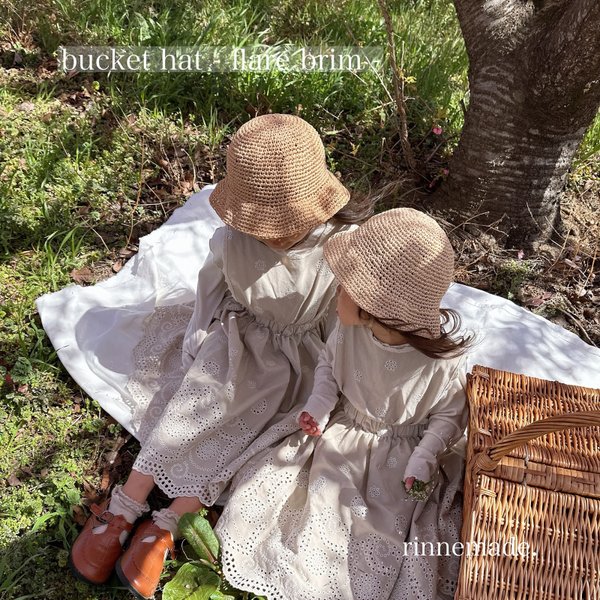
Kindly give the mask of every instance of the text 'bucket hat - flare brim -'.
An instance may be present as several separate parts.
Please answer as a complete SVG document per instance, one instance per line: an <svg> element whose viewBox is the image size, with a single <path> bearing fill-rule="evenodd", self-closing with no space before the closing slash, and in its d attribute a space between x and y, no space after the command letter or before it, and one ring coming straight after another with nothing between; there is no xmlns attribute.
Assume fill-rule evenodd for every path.
<svg viewBox="0 0 600 600"><path fill-rule="evenodd" d="M311 229L328 220L349 202L350 193L327 168L323 143L316 130L299 116L280 114L268 114L251 119L235 133L227 150L226 176L217 185L210 197L210 203L224 222L238 230L256 237L271 239L292 235Z"/></svg>
<svg viewBox="0 0 600 600"><path fill-rule="evenodd" d="M391 327L432 339L440 337L440 304L453 279L454 255L452 247L444 231L431 217L415 209L401 208L386 211L374 216L356 230L337 234L324 245L324 254L339 283L357 305Z"/></svg>

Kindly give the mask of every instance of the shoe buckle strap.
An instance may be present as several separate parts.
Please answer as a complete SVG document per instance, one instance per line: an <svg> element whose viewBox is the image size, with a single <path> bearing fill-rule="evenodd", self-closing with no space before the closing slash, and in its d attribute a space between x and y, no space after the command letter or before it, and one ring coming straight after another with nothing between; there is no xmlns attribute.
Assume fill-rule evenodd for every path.
<svg viewBox="0 0 600 600"><path fill-rule="evenodd" d="M96 504L93 504L90 509L98 521L99 520L102 524L110 524L115 516L110 512L106 509L102 509L102 507Z"/></svg>

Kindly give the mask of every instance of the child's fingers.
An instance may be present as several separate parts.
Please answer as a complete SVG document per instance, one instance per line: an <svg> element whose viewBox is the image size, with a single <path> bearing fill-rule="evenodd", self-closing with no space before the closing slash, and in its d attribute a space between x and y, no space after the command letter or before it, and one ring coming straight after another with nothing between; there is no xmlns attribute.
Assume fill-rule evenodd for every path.
<svg viewBox="0 0 600 600"><path fill-rule="evenodd" d="M312 426L310 431L309 434L309 435L314 436L320 436L321 434L321 432L317 426Z"/></svg>
<svg viewBox="0 0 600 600"><path fill-rule="evenodd" d="M302 424L306 424L313 420L311 416L308 412L304 411L305 412L302 412L299 419L299 422L302 426Z"/></svg>
<svg viewBox="0 0 600 600"><path fill-rule="evenodd" d="M321 435L321 433L318 427L313 425L308 424L304 424L300 426L302 430L305 434L312 436L317 436Z"/></svg>
<svg viewBox="0 0 600 600"><path fill-rule="evenodd" d="M405 480L405 487L408 492L412 487L415 480L415 477L410 477Z"/></svg>
<svg viewBox="0 0 600 600"><path fill-rule="evenodd" d="M299 423L300 427L305 434L313 436L317 436L321 435L318 423L308 412L304 411L300 414Z"/></svg>
<svg viewBox="0 0 600 600"><path fill-rule="evenodd" d="M317 426L317 422L316 421L309 413L305 412L303 412L300 417L299 422L313 426Z"/></svg>

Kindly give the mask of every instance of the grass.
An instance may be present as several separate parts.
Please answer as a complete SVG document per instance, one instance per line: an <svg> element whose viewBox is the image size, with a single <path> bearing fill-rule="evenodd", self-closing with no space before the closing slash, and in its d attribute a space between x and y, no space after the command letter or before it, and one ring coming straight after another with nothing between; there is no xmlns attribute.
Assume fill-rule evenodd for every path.
<svg viewBox="0 0 600 600"><path fill-rule="evenodd" d="M73 0L42 0L32 5L9 4L7 19L13 36L19 36L23 20L29 24L42 51L50 55L62 44L97 44L162 46L173 45L242 45L285 43L301 45L385 45L385 35L375 1L348 0L323 6L312 0L300 2L263 0L252 4L241 0L216 3L184 2L141 3L121 0L77 2ZM286 74L268 73L186 74L123 74L105 79L112 99L119 100L125 92L133 102L168 110L181 110L184 115L218 111L222 122L238 118L248 103L258 109L270 108L274 111L289 111L301 104L310 120L327 110L336 115L341 111L362 120L379 116L379 108L389 108L389 97L376 76L367 72L359 79L351 74ZM419 99L411 103L415 110L415 122L420 125L425 114L431 119L447 118L459 128L462 119L458 102L466 88L466 58L452 6L447 3L429 1L416 4L406 2L396 16L397 29L403 49L405 73L416 80L412 90ZM435 39L430 36L433 22L437 31ZM48 20L48 12L56 17Z"/></svg>
<svg viewBox="0 0 600 600"><path fill-rule="evenodd" d="M65 582L67 550L77 531L70 511L82 501L82 484L90 474L104 443L115 436L115 427L108 424L98 408L88 399L82 397L57 376L56 369L44 363L30 361L22 357L10 371L17 386L10 391L4 385L0 419L4 425L0 433L0 472L6 477L0 497L0 544L3 550L0 560L0 598L84 598L89 591L73 581Z"/></svg>
<svg viewBox="0 0 600 600"><path fill-rule="evenodd" d="M284 74L280 73L68 75L56 71L52 58L59 45L241 45L284 43L300 45L385 45L385 33L375 0L344 0L332 4L308 0L217 0L210 2L167 0L7 0L0 9L0 199L0 447L0 600L32 598L67 599L102 599L128 597L119 587L96 590L76 582L66 571L67 553L76 531L73 506L91 498L102 480L104 451L117 441L121 429L107 420L95 403L83 395L62 367L41 326L33 301L42 294L63 288L88 267L87 282L107 277L122 264L121 250L135 251L138 239L159 224L199 186L218 180L223 174L224 147L231 133L246 119L269 110L296 113L311 121L323 135L330 168L341 173L349 188L362 189L401 177L403 169L393 117L389 73ZM465 50L451 3L439 0L393 2L393 17L400 63L407 83L410 137L420 156L436 155L432 178L441 169L460 132L467 89ZM586 177L598 177L594 159L600 149L600 122L598 118L581 146L576 169ZM500 292L510 295L531 274L520 263L508 264L495 280ZM442 126L442 137L431 134L432 126Z"/></svg>

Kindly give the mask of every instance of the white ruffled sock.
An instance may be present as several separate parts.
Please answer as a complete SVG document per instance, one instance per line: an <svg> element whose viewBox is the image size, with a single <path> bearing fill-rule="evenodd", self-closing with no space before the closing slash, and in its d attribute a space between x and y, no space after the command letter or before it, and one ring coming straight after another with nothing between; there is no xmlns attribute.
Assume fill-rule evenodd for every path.
<svg viewBox="0 0 600 600"><path fill-rule="evenodd" d="M107 510L114 515L122 515L128 522L132 524L141 516L149 510L149 506L146 502L140 503L125 494L121 486L117 485L114 489ZM100 534L104 532L109 525L103 524L96 527L91 531L95 534ZM127 538L129 532L123 531L119 538L122 545Z"/></svg>
<svg viewBox="0 0 600 600"><path fill-rule="evenodd" d="M153 523L160 528L170 532L174 541L180 539L181 537L178 526L180 515L169 508L165 508L158 511L153 511L152 515ZM155 536L149 536L143 540L143 542L151 542L155 541Z"/></svg>
<svg viewBox="0 0 600 600"><path fill-rule="evenodd" d="M140 503L127 495L123 490L122 486L116 485L112 494L110 503L108 507L109 512L115 515L122 515L128 522L132 524L145 513L149 511L149 507L148 502Z"/></svg>

